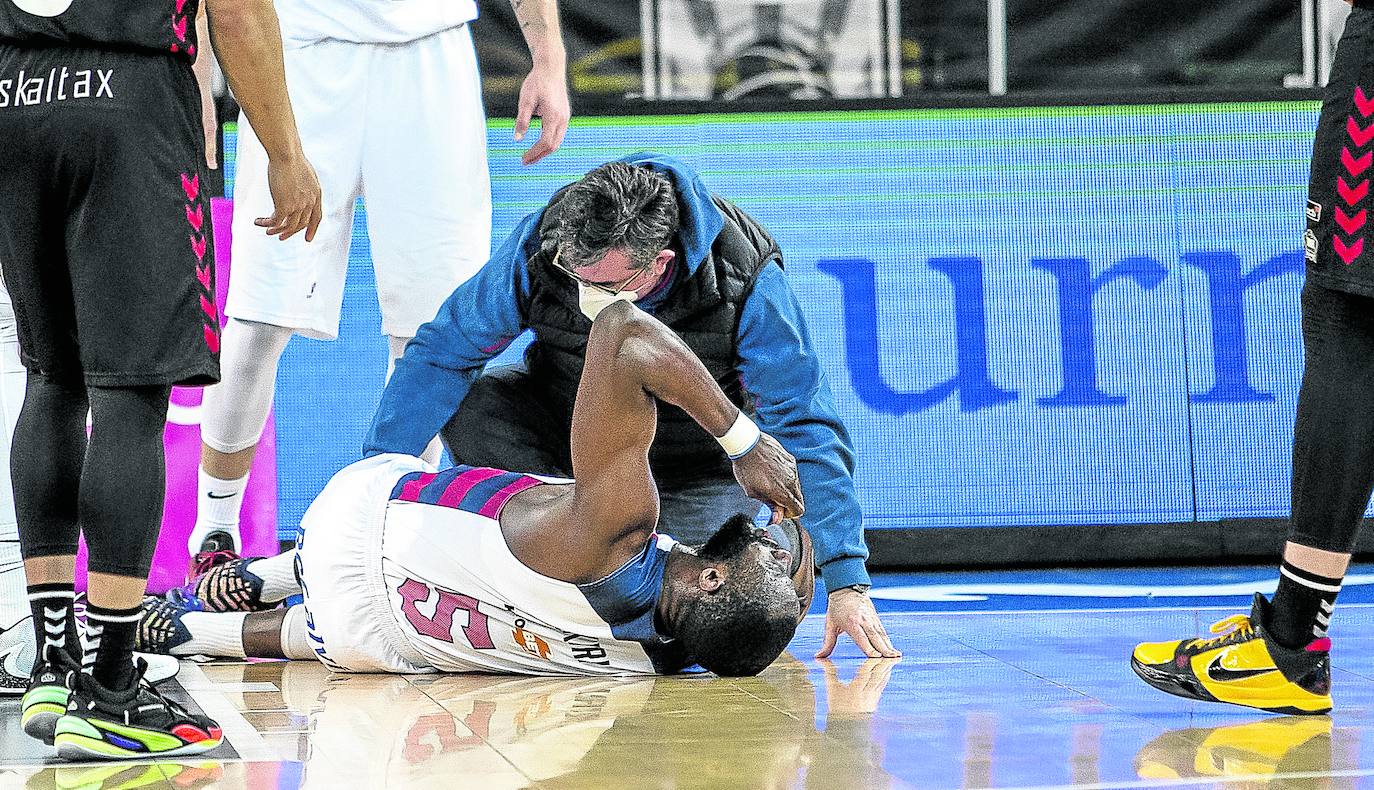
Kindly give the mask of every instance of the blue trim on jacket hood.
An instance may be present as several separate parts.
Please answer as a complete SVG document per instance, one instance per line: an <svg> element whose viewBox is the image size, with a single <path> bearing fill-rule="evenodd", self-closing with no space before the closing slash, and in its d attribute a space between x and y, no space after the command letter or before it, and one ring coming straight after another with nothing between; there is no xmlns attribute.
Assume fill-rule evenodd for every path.
<svg viewBox="0 0 1374 790"><path fill-rule="evenodd" d="M682 214L679 219L679 236L683 245L688 270L690 274L695 274L726 223L723 214L713 201L710 191L697 173L681 161L669 156L653 152L639 152L618 160L637 165L647 165L670 178L678 195Z"/></svg>

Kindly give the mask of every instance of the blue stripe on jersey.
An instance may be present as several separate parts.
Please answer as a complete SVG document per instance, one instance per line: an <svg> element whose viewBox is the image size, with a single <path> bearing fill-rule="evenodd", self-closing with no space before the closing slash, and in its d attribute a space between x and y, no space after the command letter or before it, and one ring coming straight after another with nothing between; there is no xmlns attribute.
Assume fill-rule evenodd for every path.
<svg viewBox="0 0 1374 790"><path fill-rule="evenodd" d="M401 477L396 483L390 495L389 499L393 501L402 499L402 491L407 484L419 479L425 472L411 472Z"/></svg>
<svg viewBox="0 0 1374 790"><path fill-rule="evenodd" d="M422 489L415 501L425 504L436 505L447 487L458 473L466 470L460 467L441 472L427 485Z"/></svg>
<svg viewBox="0 0 1374 790"><path fill-rule="evenodd" d="M482 507L504 488L524 476L516 473L504 473L478 483L472 487L459 503L457 507L462 510L473 513L479 513Z"/></svg>
<svg viewBox="0 0 1374 790"><path fill-rule="evenodd" d="M657 631L655 620L656 609L660 596L670 550L659 550L657 534L650 534L643 551L620 568L598 581L578 586L597 615L610 626L614 637L621 640L640 642L657 667L660 662L657 657L669 640Z"/></svg>
<svg viewBox="0 0 1374 790"><path fill-rule="evenodd" d="M538 480L527 475L488 468L462 465L436 473L412 472L401 477L393 488L389 499L450 507L468 512L491 516L512 496L522 490L539 484Z"/></svg>

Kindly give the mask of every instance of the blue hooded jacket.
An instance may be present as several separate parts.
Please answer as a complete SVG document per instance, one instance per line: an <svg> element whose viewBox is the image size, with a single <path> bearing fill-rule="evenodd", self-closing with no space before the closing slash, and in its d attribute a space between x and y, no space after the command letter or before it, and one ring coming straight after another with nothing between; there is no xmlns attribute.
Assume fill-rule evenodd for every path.
<svg viewBox="0 0 1374 790"><path fill-rule="evenodd" d="M737 341L742 381L756 405L756 422L796 457L806 509L806 525L813 538L816 559L828 590L870 582L864 563L868 555L862 532L862 516L853 484L854 455L849 436L841 421L798 303L780 266L772 261L762 269L741 313ZM445 301L434 319L420 328L400 359L385 390L364 447L364 455L391 452L419 455L456 411L485 364L524 331L530 288L526 256L537 250L542 209L525 217L483 268ZM683 208L679 233L686 264L677 270L676 277L694 276L723 227L724 219L698 175L678 160L658 154L640 152L621 161L652 167L672 179ZM665 288L635 304L652 315L671 289Z"/></svg>

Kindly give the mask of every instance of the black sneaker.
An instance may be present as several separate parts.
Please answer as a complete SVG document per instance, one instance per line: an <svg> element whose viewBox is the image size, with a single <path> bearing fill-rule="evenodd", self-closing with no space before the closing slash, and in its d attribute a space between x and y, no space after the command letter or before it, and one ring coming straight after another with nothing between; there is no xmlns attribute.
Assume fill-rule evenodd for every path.
<svg viewBox="0 0 1374 790"><path fill-rule="evenodd" d="M135 649L146 653L160 655L172 655L171 651L190 640L192 633L182 624L182 618L187 612L204 611L204 606L198 599L185 597L181 588L174 588L164 597L146 596L142 605L143 609L136 636Z"/></svg>
<svg viewBox="0 0 1374 790"><path fill-rule="evenodd" d="M127 689L107 689L88 674L76 673L71 676L72 686L65 714L57 720L54 740L59 757L76 760L99 759L138 759L201 754L217 747L222 742L222 732L217 723L207 717L192 714L166 698L144 679L148 664L139 660L134 683Z"/></svg>
<svg viewBox="0 0 1374 790"><path fill-rule="evenodd" d="M50 745L53 743L56 724L67 708L73 675L79 672L79 665L61 648L50 647L45 655L34 667L21 703L21 724L25 733Z"/></svg>

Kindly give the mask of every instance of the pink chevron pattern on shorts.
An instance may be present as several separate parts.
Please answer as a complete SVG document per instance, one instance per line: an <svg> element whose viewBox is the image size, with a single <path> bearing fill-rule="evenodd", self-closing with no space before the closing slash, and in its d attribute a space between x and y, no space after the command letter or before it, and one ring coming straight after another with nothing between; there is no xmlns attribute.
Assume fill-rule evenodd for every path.
<svg viewBox="0 0 1374 790"><path fill-rule="evenodd" d="M203 322L203 336L207 346L212 353L218 353L220 345L219 335L220 331L219 317L215 303L215 292L213 266L213 256L209 256L209 229L205 221L205 203L200 194L199 174L182 172L180 176L181 190L186 197L185 218L190 229L189 240L191 250L196 259L196 279L200 288L200 300Z"/></svg>
<svg viewBox="0 0 1374 790"><path fill-rule="evenodd" d="M194 58L196 53L196 47L194 43L188 42L188 31L194 23L191 14L186 13L188 0L175 0L174 10L171 16L171 30L175 39L169 48L172 53L179 53L184 49L188 57Z"/></svg>
<svg viewBox="0 0 1374 790"><path fill-rule="evenodd" d="M1334 207L1333 218L1340 231L1332 236L1332 248L1345 265L1352 266L1364 252L1364 229L1367 223L1368 211L1359 205L1368 196L1371 181L1364 176L1374 162L1374 150L1367 150L1374 141L1374 100L1359 86L1355 87L1353 97L1353 112L1346 117L1345 129L1351 145L1342 146L1340 152L1340 169L1337 177L1336 192L1344 207L1339 203Z"/></svg>

